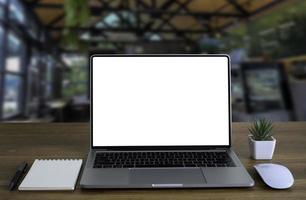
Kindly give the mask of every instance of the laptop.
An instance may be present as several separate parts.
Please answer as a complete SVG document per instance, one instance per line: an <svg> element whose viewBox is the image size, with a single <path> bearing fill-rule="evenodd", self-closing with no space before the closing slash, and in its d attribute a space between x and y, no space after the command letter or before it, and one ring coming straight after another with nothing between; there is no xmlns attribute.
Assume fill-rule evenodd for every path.
<svg viewBox="0 0 306 200"><path fill-rule="evenodd" d="M232 149L231 142L231 113L230 90L230 58L226 55L93 55L90 59L91 105L91 140L90 149L80 183L82 188L195 188L218 187L253 187L254 182Z"/></svg>

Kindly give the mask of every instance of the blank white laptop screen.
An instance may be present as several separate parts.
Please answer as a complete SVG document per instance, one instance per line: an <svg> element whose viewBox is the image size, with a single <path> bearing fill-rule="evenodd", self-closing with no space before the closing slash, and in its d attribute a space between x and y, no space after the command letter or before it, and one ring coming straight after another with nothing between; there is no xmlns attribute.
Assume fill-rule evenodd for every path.
<svg viewBox="0 0 306 200"><path fill-rule="evenodd" d="M211 145L217 146L224 145L229 145L230 118L229 113L229 79L228 75L229 59L225 56L208 57L204 56L162 57L100 57L92 57L92 138L93 146L191 146L198 145L202 146Z"/></svg>

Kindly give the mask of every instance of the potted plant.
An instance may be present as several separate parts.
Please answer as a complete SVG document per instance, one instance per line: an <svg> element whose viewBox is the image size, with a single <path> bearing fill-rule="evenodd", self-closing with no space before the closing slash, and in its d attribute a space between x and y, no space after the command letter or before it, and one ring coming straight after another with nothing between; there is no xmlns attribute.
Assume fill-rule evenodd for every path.
<svg viewBox="0 0 306 200"><path fill-rule="evenodd" d="M250 135L248 136L249 140L249 144L251 156L253 159L264 160L272 159L276 143L276 139L273 136L273 126L272 122L266 119L259 119L258 121L257 119L249 129Z"/></svg>

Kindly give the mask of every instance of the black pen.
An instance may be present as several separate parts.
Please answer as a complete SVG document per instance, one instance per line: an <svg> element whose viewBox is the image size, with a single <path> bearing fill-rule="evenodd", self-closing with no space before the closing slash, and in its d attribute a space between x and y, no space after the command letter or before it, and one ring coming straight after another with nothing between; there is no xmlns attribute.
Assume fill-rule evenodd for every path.
<svg viewBox="0 0 306 200"><path fill-rule="evenodd" d="M26 170L28 164L26 162L22 162L17 168L17 170L9 185L9 190L14 190L16 187L19 181L23 174Z"/></svg>

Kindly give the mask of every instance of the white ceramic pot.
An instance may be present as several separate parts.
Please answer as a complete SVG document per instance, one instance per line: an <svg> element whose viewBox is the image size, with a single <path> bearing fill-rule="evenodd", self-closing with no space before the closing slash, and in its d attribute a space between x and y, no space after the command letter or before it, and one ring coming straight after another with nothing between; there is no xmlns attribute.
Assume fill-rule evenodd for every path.
<svg viewBox="0 0 306 200"><path fill-rule="evenodd" d="M252 136L250 135L248 136L249 140L250 153L252 158L258 160L270 160L272 159L275 148L276 143L276 139L273 137L272 136L272 140L266 141L258 141L254 140Z"/></svg>

